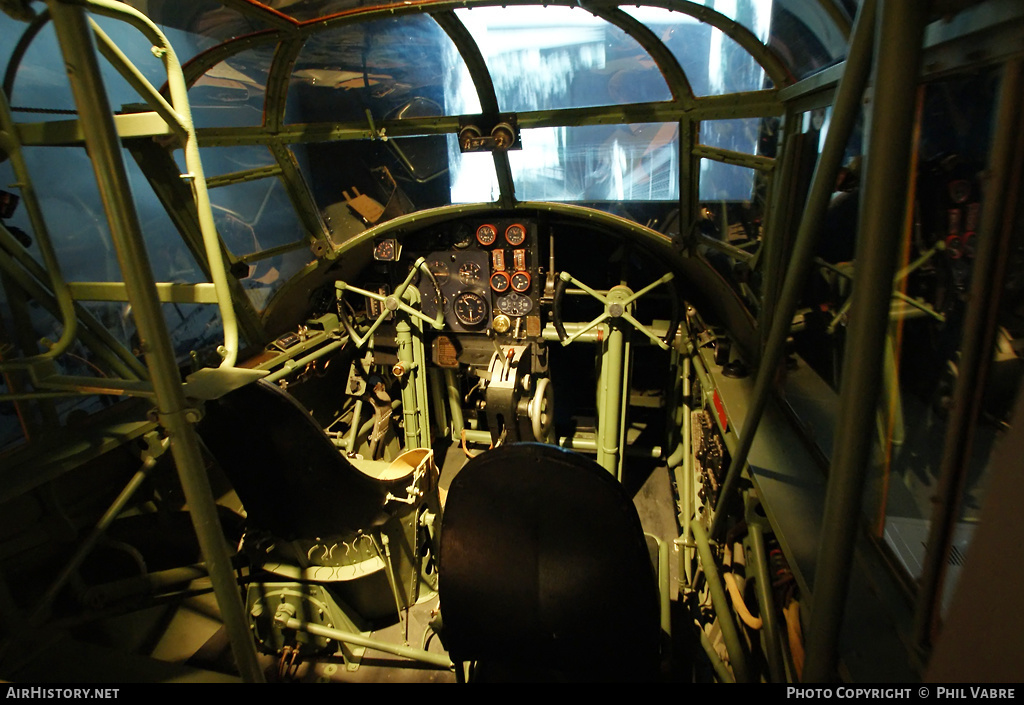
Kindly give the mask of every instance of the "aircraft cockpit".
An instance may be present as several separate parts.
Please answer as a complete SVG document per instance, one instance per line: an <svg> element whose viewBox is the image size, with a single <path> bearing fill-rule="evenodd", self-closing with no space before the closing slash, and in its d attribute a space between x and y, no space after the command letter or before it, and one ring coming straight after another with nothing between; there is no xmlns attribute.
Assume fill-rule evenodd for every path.
<svg viewBox="0 0 1024 705"><path fill-rule="evenodd" d="M1021 533L1008 508L1024 487L1014 473L1024 352L1020 199L1023 10L1012 3L872 0L601 0L501 3L485 0L359 3L348 0L4 0L0 11L0 291L0 677L11 682L616 682L813 684L993 682L1019 677L1021 620L977 614L976 603L1008 600L1002 555Z"/></svg>

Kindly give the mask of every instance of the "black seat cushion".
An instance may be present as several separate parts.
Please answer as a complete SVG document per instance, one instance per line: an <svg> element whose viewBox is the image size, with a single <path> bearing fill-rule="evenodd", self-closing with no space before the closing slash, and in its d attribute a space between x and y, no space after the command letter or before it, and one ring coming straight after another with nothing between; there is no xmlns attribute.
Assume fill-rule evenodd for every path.
<svg viewBox="0 0 1024 705"><path fill-rule="evenodd" d="M439 588L444 643L456 659L496 664L533 663L545 673L569 674L567 679L634 680L656 675L660 634L658 587L640 521L630 497L608 472L584 456L549 445L526 443L500 447L474 458L454 477L444 510L439 561Z"/></svg>

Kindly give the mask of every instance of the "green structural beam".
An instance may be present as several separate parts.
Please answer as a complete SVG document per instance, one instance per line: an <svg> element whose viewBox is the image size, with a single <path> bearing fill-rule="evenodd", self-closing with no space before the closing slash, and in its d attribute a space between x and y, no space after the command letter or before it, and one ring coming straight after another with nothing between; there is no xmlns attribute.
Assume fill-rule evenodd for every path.
<svg viewBox="0 0 1024 705"><path fill-rule="evenodd" d="M64 58L101 196L104 204L125 282L132 303L156 398L158 416L168 435L197 536L208 566L218 603L240 672L248 681L263 681L263 673L259 666L236 584L225 539L221 531L216 507L205 471L205 466L192 422L194 418L186 403L169 335L161 310L131 193L121 150L85 13L82 7L51 0L49 6Z"/></svg>

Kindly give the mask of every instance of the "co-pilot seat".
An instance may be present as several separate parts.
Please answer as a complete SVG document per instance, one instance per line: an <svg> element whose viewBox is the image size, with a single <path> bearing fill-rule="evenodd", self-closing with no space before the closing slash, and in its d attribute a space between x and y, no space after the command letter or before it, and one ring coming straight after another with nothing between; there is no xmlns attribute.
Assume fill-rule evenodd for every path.
<svg viewBox="0 0 1024 705"><path fill-rule="evenodd" d="M412 470L395 473L397 463L369 462L357 467L335 446L309 412L292 395L273 384L260 381L235 390L208 404L198 430L206 445L231 482L247 512L246 549L255 569L271 574L256 596L250 587L250 602L266 603L265 624L256 624L257 638L268 651L278 647L281 636L274 636L270 624L277 594L296 601L296 610L306 614L327 614L323 622L361 630L374 623L399 619L399 612L416 603L421 587L433 588L423 571L430 551L428 533L420 520L436 487L431 477L414 477ZM296 596L293 585L319 583L323 588L316 600ZM321 640L316 648L326 649L330 646ZM265 587L275 580L279 587Z"/></svg>
<svg viewBox="0 0 1024 705"><path fill-rule="evenodd" d="M391 516L385 499L388 492L403 493L402 480L382 482L359 470L342 454L311 415L291 394L270 383L259 381L238 389L207 405L199 430L204 442L230 479L243 503L251 524L287 540L345 533L354 530L369 530L386 522Z"/></svg>
<svg viewBox="0 0 1024 705"><path fill-rule="evenodd" d="M526 443L499 447L473 458L453 479L445 505L440 539L439 582L442 642L455 662L475 662L474 675L482 681L644 681L657 679L659 666L660 620L658 583L638 515L629 495L613 477L589 458L549 445Z"/></svg>

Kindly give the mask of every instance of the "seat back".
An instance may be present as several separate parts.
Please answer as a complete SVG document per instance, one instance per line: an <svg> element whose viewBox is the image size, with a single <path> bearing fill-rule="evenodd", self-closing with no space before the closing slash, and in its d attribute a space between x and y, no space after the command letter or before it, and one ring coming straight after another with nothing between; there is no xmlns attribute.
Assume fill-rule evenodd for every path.
<svg viewBox="0 0 1024 705"><path fill-rule="evenodd" d="M368 531L386 522L391 516L385 507L388 491L404 497L407 478L373 478L363 473L347 460L305 408L288 393L271 383L259 381L233 391L219 399L208 403L198 430L205 444L228 476L246 509L250 525L287 540L344 534L359 530Z"/></svg>
<svg viewBox="0 0 1024 705"><path fill-rule="evenodd" d="M660 634L658 586L638 514L629 496L608 472L584 456L549 445L526 443L499 447L473 458L452 480L443 515L439 562L439 590L444 643L454 658L487 666L503 680L517 677L574 680L644 680L657 676ZM521 667L535 670L515 675L510 669Z"/></svg>

